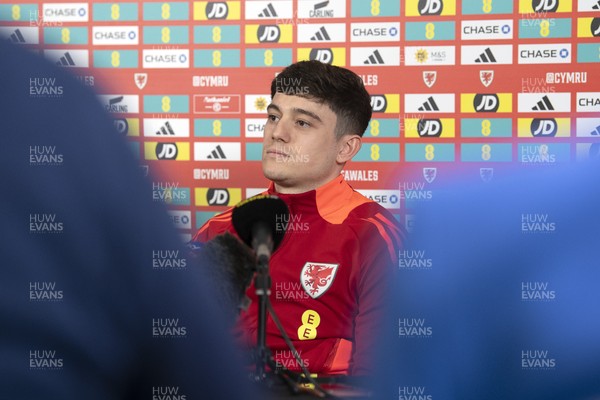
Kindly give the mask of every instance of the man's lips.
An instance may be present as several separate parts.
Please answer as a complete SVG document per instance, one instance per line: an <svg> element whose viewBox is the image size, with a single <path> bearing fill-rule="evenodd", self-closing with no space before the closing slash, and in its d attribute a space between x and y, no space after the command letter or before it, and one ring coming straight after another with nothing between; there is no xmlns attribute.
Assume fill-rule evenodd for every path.
<svg viewBox="0 0 600 400"><path fill-rule="evenodd" d="M275 149L270 149L266 151L266 154L270 155L269 154L277 156L289 157L290 156L286 153Z"/></svg>

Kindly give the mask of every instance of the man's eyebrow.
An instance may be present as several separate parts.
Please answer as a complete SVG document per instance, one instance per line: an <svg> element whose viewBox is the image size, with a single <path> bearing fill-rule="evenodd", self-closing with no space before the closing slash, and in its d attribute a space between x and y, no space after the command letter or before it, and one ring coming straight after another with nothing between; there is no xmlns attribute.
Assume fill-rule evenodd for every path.
<svg viewBox="0 0 600 400"><path fill-rule="evenodd" d="M310 111L300 108L293 108L292 111L296 113L303 114L307 115L316 120L320 122L322 122L321 118L316 114Z"/></svg>
<svg viewBox="0 0 600 400"><path fill-rule="evenodd" d="M281 113L281 112L280 108L276 105L272 103L267 106L267 111L274 110L280 113Z"/></svg>
<svg viewBox="0 0 600 400"><path fill-rule="evenodd" d="M292 113L302 114L306 115L322 123L322 119L315 113L301 108L296 108L296 107L291 109ZM269 111L273 110L279 113L282 113L281 109L276 105L276 104L272 103L267 106L267 111Z"/></svg>

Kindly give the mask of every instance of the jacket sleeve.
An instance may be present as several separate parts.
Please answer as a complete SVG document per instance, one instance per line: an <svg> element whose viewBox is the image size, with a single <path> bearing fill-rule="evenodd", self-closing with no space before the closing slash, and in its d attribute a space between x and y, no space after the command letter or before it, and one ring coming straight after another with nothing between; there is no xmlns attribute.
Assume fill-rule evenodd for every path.
<svg viewBox="0 0 600 400"><path fill-rule="evenodd" d="M357 286L357 299L358 307L354 325L354 344L349 371L351 375L372 375L376 373L378 366L385 365L387 354L380 344L393 342L393 335L396 331L397 317L393 310L393 296L398 277L398 264L397 257L400 244L400 235L393 231L395 227L381 223L374 218L363 230L359 237L360 243L360 268Z"/></svg>

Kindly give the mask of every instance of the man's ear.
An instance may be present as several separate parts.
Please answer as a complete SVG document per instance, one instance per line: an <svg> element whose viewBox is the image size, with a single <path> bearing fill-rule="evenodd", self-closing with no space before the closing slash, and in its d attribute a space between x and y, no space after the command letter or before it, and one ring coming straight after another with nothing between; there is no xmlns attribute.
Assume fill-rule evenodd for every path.
<svg viewBox="0 0 600 400"><path fill-rule="evenodd" d="M357 154L361 147L362 141L361 136L354 134L348 134L343 136L339 140L338 147L338 151L336 159L337 163L343 164L349 161Z"/></svg>

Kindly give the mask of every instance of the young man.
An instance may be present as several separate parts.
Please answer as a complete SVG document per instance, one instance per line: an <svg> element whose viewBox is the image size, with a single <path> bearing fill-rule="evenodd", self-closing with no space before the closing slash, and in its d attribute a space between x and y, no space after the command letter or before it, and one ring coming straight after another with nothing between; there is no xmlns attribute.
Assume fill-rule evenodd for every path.
<svg viewBox="0 0 600 400"><path fill-rule="evenodd" d="M281 224L287 228L283 241L270 260L270 272L273 284L271 298L274 309L295 346L301 359L312 373L363 375L372 372L375 343L383 330L387 294L397 262L397 253L402 237L393 217L384 208L353 190L345 181L341 172L344 166L360 149L362 136L368 125L372 112L369 95L359 77L349 70L313 61L303 61L287 67L271 83L271 98L264 133L262 163L263 173L272 182L267 193L278 195L290 209L290 218ZM300 367L270 317L267 321L267 343L278 365L298 371ZM235 233L231 221L231 209L207 222L195 236L194 241L205 241L225 232ZM248 295L252 301L250 308L241 315L239 324L248 345L253 346L256 342L258 308L254 288L250 287ZM386 331L395 328L386 324Z"/></svg>

